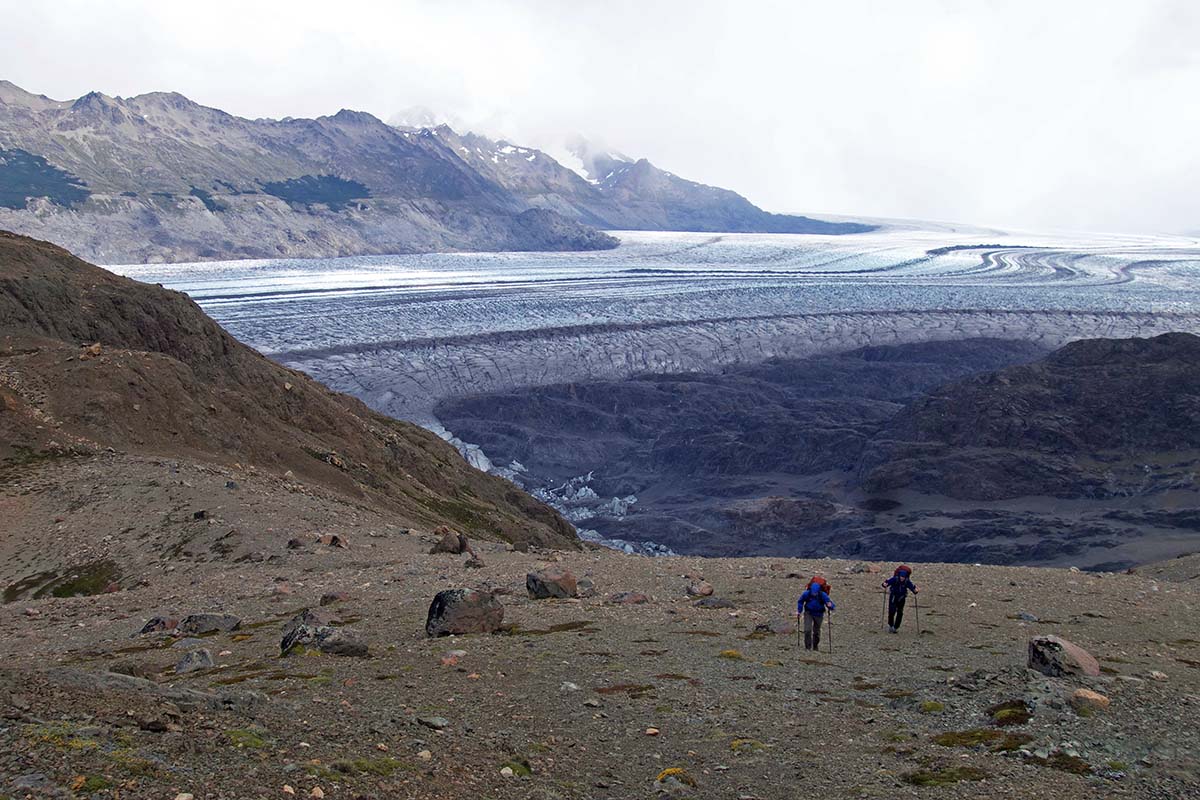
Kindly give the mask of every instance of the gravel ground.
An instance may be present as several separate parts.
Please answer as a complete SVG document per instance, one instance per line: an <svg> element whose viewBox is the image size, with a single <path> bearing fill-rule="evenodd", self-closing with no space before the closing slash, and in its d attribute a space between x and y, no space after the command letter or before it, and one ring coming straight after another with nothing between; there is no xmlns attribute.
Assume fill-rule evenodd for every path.
<svg viewBox="0 0 1200 800"><path fill-rule="evenodd" d="M880 581L893 565L784 559L639 558L608 551L516 552L496 543L475 543L483 568L466 568L463 556L428 554L434 534L272 476L157 459L113 456L45 464L0 489L0 575L8 591L0 623L0 796L260 798L278 797L639 798L667 794L700 798L879 797L1026 797L1031 786L1060 800L1079 797L1200 797L1200 626L1200 582L1060 570L917 563L921 634L912 601L900 635L883 631ZM457 586L496 589L511 628L500 634L427 639L422 629L434 593ZM369 658L278 653L284 623L331 591L347 596L323 609L369 643ZM804 576L827 575L837 604L829 652L805 653L791 634L752 635L757 624L791 619ZM1092 652L1103 667L1097 678L1052 679L1025 669L1027 639L1043 632L1062 635ZM593 598L535 601L525 596L525 574L551 563L595 582ZM192 639L138 632L149 618L200 612L236 614L240 628ZM113 584L95 596L33 599L31 594L67 575ZM698 609L684 588L701 576L734 608ZM996 727L988 708L1020 700L1033 712L1023 724ZM1068 699L1081 686L1110 698L1108 710L1080 714ZM182 675L173 670L186 651L209 651L214 665ZM605 598L621 590L646 593L645 605L612 605ZM329 533L346 539L345 549L316 542ZM954 731L972 747L933 738Z"/></svg>

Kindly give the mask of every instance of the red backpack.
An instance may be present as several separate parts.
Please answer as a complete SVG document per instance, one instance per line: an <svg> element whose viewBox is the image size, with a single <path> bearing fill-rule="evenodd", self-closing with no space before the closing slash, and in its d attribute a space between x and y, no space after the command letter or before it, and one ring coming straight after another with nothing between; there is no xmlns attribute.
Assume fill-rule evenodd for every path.
<svg viewBox="0 0 1200 800"><path fill-rule="evenodd" d="M816 582L826 594L830 594L831 587L825 578L819 575L814 575L809 582L811 584Z"/></svg>

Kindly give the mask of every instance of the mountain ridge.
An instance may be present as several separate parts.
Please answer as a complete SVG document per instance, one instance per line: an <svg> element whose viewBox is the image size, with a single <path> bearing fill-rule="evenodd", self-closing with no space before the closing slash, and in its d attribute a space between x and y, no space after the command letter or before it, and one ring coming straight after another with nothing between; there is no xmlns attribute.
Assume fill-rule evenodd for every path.
<svg viewBox="0 0 1200 800"><path fill-rule="evenodd" d="M460 136L447 126L399 129L365 112L346 109L317 118L247 119L196 102L176 92L151 92L123 99L94 91L72 101L56 101L0 82L0 227L53 241L88 259L108 263L192 261L228 258L315 257L443 251L586 250L616 247L618 240L597 228L613 229L854 233L873 229L856 223L832 223L764 212L735 193L686 181L641 160L632 169L592 183L540 151L469 134ZM519 151L520 164L507 158Z"/></svg>

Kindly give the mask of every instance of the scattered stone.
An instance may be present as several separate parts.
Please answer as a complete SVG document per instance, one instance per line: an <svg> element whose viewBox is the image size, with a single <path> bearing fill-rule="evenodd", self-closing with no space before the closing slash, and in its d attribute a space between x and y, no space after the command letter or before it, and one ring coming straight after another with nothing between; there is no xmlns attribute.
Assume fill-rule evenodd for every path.
<svg viewBox="0 0 1200 800"><path fill-rule="evenodd" d="M698 608L711 609L731 609L736 607L733 602L725 598L711 596L699 598L693 605Z"/></svg>
<svg viewBox="0 0 1200 800"><path fill-rule="evenodd" d="M236 490L239 488L239 484L236 481L230 480L225 483L225 488L229 490Z"/></svg>
<svg viewBox="0 0 1200 800"><path fill-rule="evenodd" d="M184 649L200 647L205 643L205 640L197 637L184 637L173 642L170 646L173 649Z"/></svg>
<svg viewBox="0 0 1200 800"><path fill-rule="evenodd" d="M324 624L315 624L303 621L306 616L316 616L307 610L287 625L280 646L281 654L287 654L298 646L312 646L321 652L333 655L355 657L365 657L369 655L369 646L360 635L347 629Z"/></svg>
<svg viewBox="0 0 1200 800"><path fill-rule="evenodd" d="M583 598L589 598L596 596L596 591L594 581L589 578L585 577L577 580L577 596Z"/></svg>
<svg viewBox="0 0 1200 800"><path fill-rule="evenodd" d="M845 568L844 572L851 574L866 574L871 572L870 566L865 562L856 562L856 563Z"/></svg>
<svg viewBox="0 0 1200 800"><path fill-rule="evenodd" d="M553 567L527 574L526 586L529 596L534 599L567 598L578 596L577 582L575 577L569 570L558 567Z"/></svg>
<svg viewBox="0 0 1200 800"><path fill-rule="evenodd" d="M761 635L793 635L796 631L796 627L795 622L787 618L774 618L765 623L756 624L752 634Z"/></svg>
<svg viewBox="0 0 1200 800"><path fill-rule="evenodd" d="M1060 677L1069 675L1100 676L1099 662L1087 651L1071 642L1056 636L1045 635L1031 638L1028 645L1028 667L1052 677Z"/></svg>
<svg viewBox="0 0 1200 800"><path fill-rule="evenodd" d="M563 682L560 687L561 691L570 693L573 692L577 692L581 690L577 684L567 681L569 682Z"/></svg>
<svg viewBox="0 0 1200 800"><path fill-rule="evenodd" d="M441 526L434 531L435 535L440 535L440 540L430 549L430 554L447 554L458 555L468 552L469 544L466 536L455 532L445 526Z"/></svg>
<svg viewBox="0 0 1200 800"><path fill-rule="evenodd" d="M485 567L485 563L476 555L473 555L464 562L464 567L468 569L479 569Z"/></svg>
<svg viewBox="0 0 1200 800"><path fill-rule="evenodd" d="M350 594L340 591L323 593L319 600L319 605L323 607L350 600Z"/></svg>
<svg viewBox="0 0 1200 800"><path fill-rule="evenodd" d="M345 538L337 534L326 534L321 536L317 540L319 544L331 547L344 549L348 549L348 543Z"/></svg>
<svg viewBox="0 0 1200 800"><path fill-rule="evenodd" d="M189 651L177 663L174 668L176 674L184 674L212 668L215 662L211 653L208 649L201 648L196 650Z"/></svg>
<svg viewBox="0 0 1200 800"><path fill-rule="evenodd" d="M427 636L439 636L478 633L492 633L500 629L503 622L504 608L492 594L464 588L440 591L432 602L427 616L426 629Z"/></svg>
<svg viewBox="0 0 1200 800"><path fill-rule="evenodd" d="M325 793L320 786L314 786L310 793L310 797L316 800L321 800L325 797Z"/></svg>
<svg viewBox="0 0 1200 800"><path fill-rule="evenodd" d="M294 787L285 784L282 788L282 791L286 794L291 795L295 795L295 791Z"/></svg>
<svg viewBox="0 0 1200 800"><path fill-rule="evenodd" d="M514 771L511 767L507 765L499 769L499 773L502 777L509 778L514 777Z"/></svg>
<svg viewBox="0 0 1200 800"><path fill-rule="evenodd" d="M287 548L291 550L297 550L302 549L306 546L307 542L301 538L293 537L288 540L287 544Z"/></svg>
<svg viewBox="0 0 1200 800"><path fill-rule="evenodd" d="M422 761L428 762L432 760L432 755L431 751L426 749L427 750L422 750L417 753L417 758Z"/></svg>
<svg viewBox="0 0 1200 800"><path fill-rule="evenodd" d="M609 596L606 601L610 604L629 605L650 603L650 598L646 595L639 592L621 592Z"/></svg>
<svg viewBox="0 0 1200 800"><path fill-rule="evenodd" d="M12 786L18 789L41 789L51 787L51 782L45 774L41 773L30 773L21 775L13 779Z"/></svg>
<svg viewBox="0 0 1200 800"><path fill-rule="evenodd" d="M229 614L201 613L188 615L181 620L175 629L177 633L187 635L201 635L220 632L228 632L236 630L241 626L241 619Z"/></svg>
<svg viewBox="0 0 1200 800"><path fill-rule="evenodd" d="M1018 620L1030 622L1040 622L1040 618L1033 614L1026 612L1022 611L1017 614L1016 617Z"/></svg>
<svg viewBox="0 0 1200 800"><path fill-rule="evenodd" d="M1152 670L1147 675L1150 679L1161 682L1169 681L1169 677L1166 673L1156 670Z"/></svg>
<svg viewBox="0 0 1200 800"><path fill-rule="evenodd" d="M706 581L702 580L688 585L686 589L686 594L691 597L704 597L711 596L714 592L714 587Z"/></svg>
<svg viewBox="0 0 1200 800"><path fill-rule="evenodd" d="M589 698L583 702L583 705L590 708L600 708L604 705L599 699L593 698Z"/></svg>
<svg viewBox="0 0 1200 800"><path fill-rule="evenodd" d="M175 796L174 800L194 800L194 795L190 793L180 793Z"/></svg>
<svg viewBox="0 0 1200 800"><path fill-rule="evenodd" d="M1071 704L1078 711L1103 711L1108 709L1110 704L1110 699L1104 695L1094 691L1084 688L1080 688L1075 690L1071 697Z"/></svg>
<svg viewBox="0 0 1200 800"><path fill-rule="evenodd" d="M418 723L428 728L435 730L443 730L450 727L450 721L443 717L433 716L435 717L421 717L417 719Z"/></svg>
<svg viewBox="0 0 1200 800"><path fill-rule="evenodd" d="M153 633L160 633L174 631L179 625L179 620L173 618L161 616L157 616L152 618L139 630L138 635L145 635Z"/></svg>
<svg viewBox="0 0 1200 800"><path fill-rule="evenodd" d="M655 727L647 727L645 731L645 735L650 736L657 736L660 734L660 730Z"/></svg>

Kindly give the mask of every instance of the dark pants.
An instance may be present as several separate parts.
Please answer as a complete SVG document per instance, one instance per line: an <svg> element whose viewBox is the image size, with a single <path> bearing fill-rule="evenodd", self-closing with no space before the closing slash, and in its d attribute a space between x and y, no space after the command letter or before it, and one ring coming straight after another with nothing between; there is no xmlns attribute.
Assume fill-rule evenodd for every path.
<svg viewBox="0 0 1200 800"><path fill-rule="evenodd" d="M824 615L815 615L806 610L803 615L803 623L805 650L819 650L822 624L824 620Z"/></svg>
<svg viewBox="0 0 1200 800"><path fill-rule="evenodd" d="M893 628L899 628L902 622L906 598L893 595L890 598L888 609L888 625Z"/></svg>

